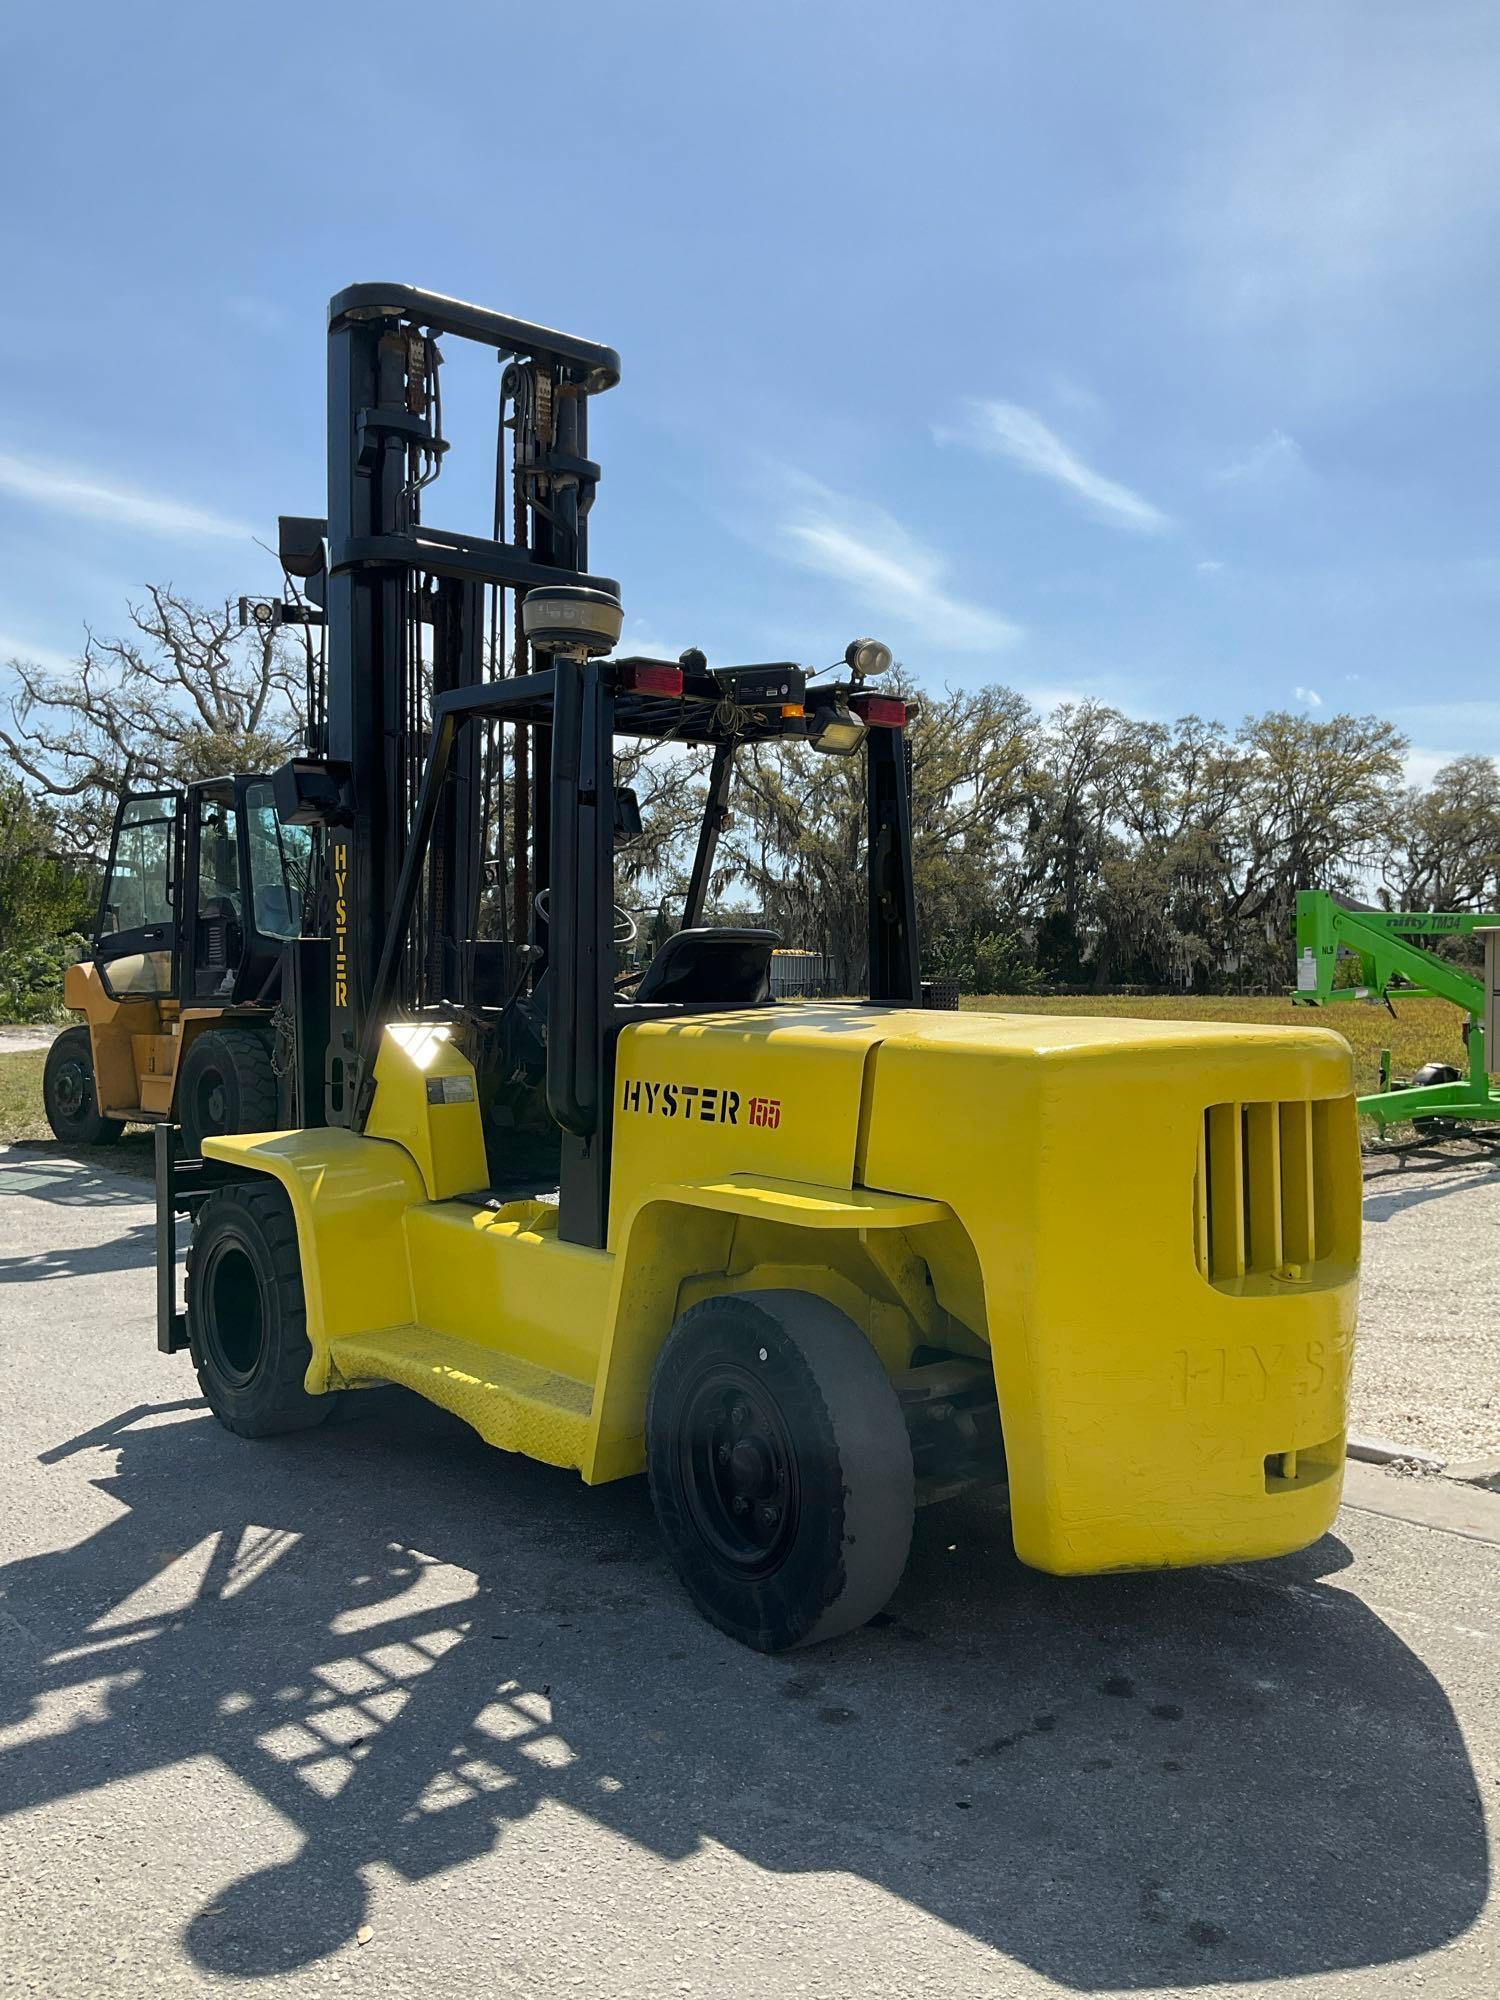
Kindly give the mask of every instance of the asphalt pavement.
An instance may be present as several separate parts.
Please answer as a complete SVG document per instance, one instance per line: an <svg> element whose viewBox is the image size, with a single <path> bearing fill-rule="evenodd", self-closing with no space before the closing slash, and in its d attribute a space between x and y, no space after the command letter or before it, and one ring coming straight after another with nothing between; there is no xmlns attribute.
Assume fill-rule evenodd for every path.
<svg viewBox="0 0 1500 2000"><path fill-rule="evenodd" d="M883 1618L847 1641L774 1661L743 1651L696 1618L663 1561L640 1482L589 1492L575 1477L492 1452L452 1419L393 1389L347 1397L323 1430L255 1445L221 1431L197 1399L190 1363L154 1352L151 1209L143 1183L33 1147L0 1153L0 1990L45 1997L221 1992L651 1996L1185 1994L1490 1996L1500 1988L1488 1846L1500 1796L1500 1496L1355 1467L1337 1531L1305 1554L1259 1567L1060 1582L1016 1565L1000 1499L974 1495L922 1513L907 1579Z"/></svg>

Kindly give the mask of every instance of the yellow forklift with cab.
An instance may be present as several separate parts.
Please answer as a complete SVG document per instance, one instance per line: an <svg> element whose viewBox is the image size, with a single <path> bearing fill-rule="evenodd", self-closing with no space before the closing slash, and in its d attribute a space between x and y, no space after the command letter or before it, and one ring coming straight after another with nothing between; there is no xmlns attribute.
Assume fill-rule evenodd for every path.
<svg viewBox="0 0 1500 2000"><path fill-rule="evenodd" d="M90 956L65 972L63 1001L82 1018L53 1041L43 1071L44 1108L53 1133L67 1144L112 1144L129 1122L175 1123L193 1153L212 1135L262 1127L280 1120L289 1108L274 1059L273 1013L280 993L286 949L300 935L312 861L312 839L307 828L280 824L269 775L208 778L175 790L125 795L117 808Z"/></svg>
<svg viewBox="0 0 1500 2000"><path fill-rule="evenodd" d="M832 679L790 665L612 657L622 622L617 584L588 570L588 402L619 378L612 350L408 287L362 284L335 296L329 316L329 512L319 528L329 643L327 752L277 773L283 820L322 828L330 908L321 1125L207 1139L202 1162L180 1161L158 1131L158 1344L188 1351L221 1422L247 1438L318 1425L342 1392L395 1382L458 1414L490 1443L603 1482L645 1473L670 1559L703 1615L747 1645L771 1651L830 1638L873 1617L901 1580L917 1506L976 1484L1005 1485L1017 1555L1053 1574L1239 1561L1295 1551L1327 1530L1340 1499L1358 1261L1360 1176L1349 1049L1327 1031L931 1011L919 977L904 702L868 685L890 654L857 640ZM706 894L741 749L797 742L809 753L863 757L867 796L868 1000L803 1004L771 997L772 932L705 925ZM709 758L707 796L681 924L642 973L618 967L614 858L640 821L613 763L618 738L696 747ZM439 341L496 349L501 368L493 534L482 537L427 528L419 504L442 462ZM178 1215L192 1216L184 1310L172 1274Z"/></svg>

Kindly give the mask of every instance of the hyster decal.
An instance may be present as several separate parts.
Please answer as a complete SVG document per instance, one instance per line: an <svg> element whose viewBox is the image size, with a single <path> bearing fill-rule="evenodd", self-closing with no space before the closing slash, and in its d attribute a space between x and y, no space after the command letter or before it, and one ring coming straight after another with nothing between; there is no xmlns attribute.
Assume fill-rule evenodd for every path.
<svg viewBox="0 0 1500 2000"><path fill-rule="evenodd" d="M348 920L347 912L348 846L344 840L334 842L332 860L335 895L333 932L334 942L333 993L334 1005L348 1006L347 958Z"/></svg>
<svg viewBox="0 0 1500 2000"><path fill-rule="evenodd" d="M697 1119L702 1122L736 1125L740 1123L741 1093L731 1088L667 1082L661 1083L627 1079L622 1082L621 1111L673 1118ZM749 1106L753 1115L757 1106L775 1104L775 1119L752 1115L750 1122L757 1124L779 1123L780 1101L754 1098Z"/></svg>

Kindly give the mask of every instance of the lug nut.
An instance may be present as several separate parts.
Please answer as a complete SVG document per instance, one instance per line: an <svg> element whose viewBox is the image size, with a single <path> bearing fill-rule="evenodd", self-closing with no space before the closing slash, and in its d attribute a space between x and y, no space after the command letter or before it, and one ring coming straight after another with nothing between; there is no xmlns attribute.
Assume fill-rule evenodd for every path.
<svg viewBox="0 0 1500 2000"><path fill-rule="evenodd" d="M760 1527L767 1529L773 1528L778 1524L780 1516L778 1507L767 1504L761 1506L758 1511L758 1519Z"/></svg>
<svg viewBox="0 0 1500 2000"><path fill-rule="evenodd" d="M731 1503L733 1513L737 1516L742 1516L747 1510L749 1503L744 1494L735 1494Z"/></svg>

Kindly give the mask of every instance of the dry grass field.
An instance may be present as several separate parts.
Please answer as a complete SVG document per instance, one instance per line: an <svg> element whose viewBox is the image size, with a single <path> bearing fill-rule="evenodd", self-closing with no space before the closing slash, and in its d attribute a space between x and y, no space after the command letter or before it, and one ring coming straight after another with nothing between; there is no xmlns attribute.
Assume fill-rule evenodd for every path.
<svg viewBox="0 0 1500 2000"><path fill-rule="evenodd" d="M42 1079L45 1051L38 1050L0 1055L0 1144L21 1139L46 1138L49 1134L42 1106Z"/></svg>

